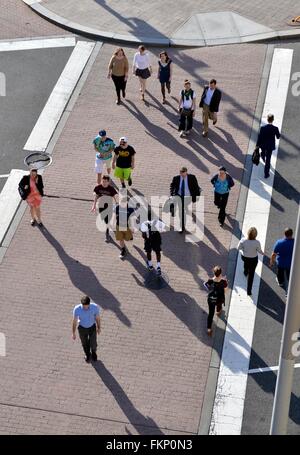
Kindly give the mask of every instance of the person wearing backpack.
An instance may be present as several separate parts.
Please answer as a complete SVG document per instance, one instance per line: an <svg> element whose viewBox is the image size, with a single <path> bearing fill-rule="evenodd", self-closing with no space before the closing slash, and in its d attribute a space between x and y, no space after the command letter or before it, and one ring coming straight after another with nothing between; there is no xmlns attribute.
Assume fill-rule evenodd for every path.
<svg viewBox="0 0 300 455"><path fill-rule="evenodd" d="M179 126L178 130L180 131L180 137L183 137L184 135L188 135L193 126L193 117L195 116L196 100L196 96L194 90L191 89L191 85L190 81L186 79L184 82L184 89L180 93L180 99L178 108L180 115L180 119Z"/></svg>
<svg viewBox="0 0 300 455"><path fill-rule="evenodd" d="M212 334L212 323L215 311L216 310L216 314L220 315L222 311L222 305L225 305L225 292L228 286L227 278L222 276L222 270L220 266L215 266L213 269L214 276L206 282L205 281L204 286L208 292L207 300L209 311L207 321L207 332L210 337Z"/></svg>

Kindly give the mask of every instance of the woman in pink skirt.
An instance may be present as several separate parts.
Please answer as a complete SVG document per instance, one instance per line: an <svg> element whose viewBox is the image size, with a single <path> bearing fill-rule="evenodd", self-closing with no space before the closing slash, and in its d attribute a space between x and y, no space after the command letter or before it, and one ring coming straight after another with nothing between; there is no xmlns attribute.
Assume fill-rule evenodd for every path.
<svg viewBox="0 0 300 455"><path fill-rule="evenodd" d="M42 197L44 194L43 188L44 188L42 176L37 174L37 169L32 169L29 175L25 175L21 180L19 184L19 192L23 200L26 200L30 208L31 218L31 225L33 226L37 223L41 228L43 225L41 219L41 212L40 208Z"/></svg>

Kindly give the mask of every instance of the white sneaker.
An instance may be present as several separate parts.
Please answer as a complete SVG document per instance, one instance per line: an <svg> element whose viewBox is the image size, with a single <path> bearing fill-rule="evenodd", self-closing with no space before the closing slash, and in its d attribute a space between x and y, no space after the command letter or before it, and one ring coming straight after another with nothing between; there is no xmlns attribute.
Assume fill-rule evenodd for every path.
<svg viewBox="0 0 300 455"><path fill-rule="evenodd" d="M185 134L184 131L181 131L180 133L180 137L184 137Z"/></svg>

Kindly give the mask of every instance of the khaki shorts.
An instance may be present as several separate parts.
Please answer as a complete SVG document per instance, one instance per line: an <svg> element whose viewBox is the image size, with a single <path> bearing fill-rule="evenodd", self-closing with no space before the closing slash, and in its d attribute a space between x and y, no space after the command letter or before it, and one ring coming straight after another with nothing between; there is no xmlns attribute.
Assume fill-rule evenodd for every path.
<svg viewBox="0 0 300 455"><path fill-rule="evenodd" d="M126 241L134 240L133 239L132 231L128 228L126 231L119 231L118 227L115 233L116 239L116 240L121 241L121 240Z"/></svg>

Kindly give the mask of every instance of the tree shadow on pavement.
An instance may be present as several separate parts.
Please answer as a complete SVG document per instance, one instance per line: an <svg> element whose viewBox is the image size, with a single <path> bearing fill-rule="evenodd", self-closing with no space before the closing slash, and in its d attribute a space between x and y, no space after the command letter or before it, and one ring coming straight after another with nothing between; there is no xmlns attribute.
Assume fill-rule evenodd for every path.
<svg viewBox="0 0 300 455"><path fill-rule="evenodd" d="M115 314L122 323L128 327L131 327L131 322L122 311L120 302L113 296L113 294L101 285L97 277L91 268L81 263L72 257L68 255L62 246L45 227L41 231L45 238L56 251L59 257L67 270L72 283L81 293L89 296L91 300L100 306L104 310L108 310L114 312Z"/></svg>
<svg viewBox="0 0 300 455"><path fill-rule="evenodd" d="M206 333L206 316L207 314L188 293L180 292L175 292L173 288L169 285L164 288L156 291L149 288L149 291L153 292L155 295L163 304L167 308L181 321L198 340L207 345L212 345L211 337L210 339ZM144 278L146 274L146 267L132 255L129 259L130 262L140 275L141 279L134 274L131 274L135 280L137 285L144 288ZM145 259L143 251L136 246L134 246L135 250L139 253L142 258Z"/></svg>
<svg viewBox="0 0 300 455"><path fill-rule="evenodd" d="M99 377L110 392L116 401L120 408L126 416L130 424L135 428L139 435L162 435L164 434L152 418L148 416L147 417L140 413L126 394L123 389L119 383L109 371L101 360L96 361L98 362L93 362L92 364Z"/></svg>
<svg viewBox="0 0 300 455"><path fill-rule="evenodd" d="M105 0L94 0L95 2L109 13L117 18L121 23L125 23L130 29L130 33L134 36L158 39L164 39L168 40L168 37L153 27L147 22L142 19L133 16L131 17L126 17L115 10L108 5ZM166 45L168 44L166 40Z"/></svg>

